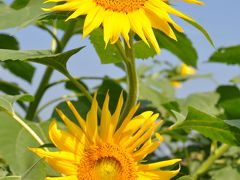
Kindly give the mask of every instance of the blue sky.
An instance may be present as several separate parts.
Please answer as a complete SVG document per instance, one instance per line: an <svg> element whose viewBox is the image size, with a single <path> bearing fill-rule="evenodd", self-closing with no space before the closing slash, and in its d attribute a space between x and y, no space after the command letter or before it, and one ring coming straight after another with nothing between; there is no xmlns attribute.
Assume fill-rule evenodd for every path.
<svg viewBox="0 0 240 180"><path fill-rule="evenodd" d="M205 0L205 6L198 6L180 2L180 0L172 1L176 8L191 16L201 24L210 34L217 48L240 44L240 13L239 9L240 5L240 0ZM176 21L184 28L187 35L192 41L195 48L197 49L199 58L198 63L198 73L203 74L212 73L219 84L227 84L232 77L240 74L239 66L228 66L219 64L207 63L209 56L214 52L214 48L210 45L200 32L181 20L175 18ZM120 77L125 74L113 65L101 65L99 60L95 52L87 39L81 40L81 36L77 35L72 38L67 49L69 49L85 45L87 46L82 52L72 58L74 59L68 64L70 72L75 76L101 76L108 75L111 77ZM15 30L0 31L1 32L6 32L15 36L16 36L20 44L21 49L50 49L51 45L51 39L46 33L32 26L16 32ZM207 79L200 79L196 80L192 80L184 84L181 89L177 90L177 94L179 97L183 97L192 92L202 92L215 90L216 86L213 82ZM45 67L37 64L37 70L32 85L18 79L18 82L28 90L33 95L35 90L39 82ZM52 89L48 91L41 104L51 99L70 92L65 91L61 85L56 89ZM173 55L166 51L162 50L162 53L156 58L160 60L169 60L175 64L180 64L180 61ZM15 82L17 78L12 76L12 75L0 68L0 77L3 79L10 79ZM52 81L63 78L65 78L57 72L55 72L51 80ZM148 63L150 62L138 60L140 61L138 63ZM49 115L45 115L45 117L49 117ZM90 82L93 84L96 82ZM46 111L47 114L50 111Z"/></svg>

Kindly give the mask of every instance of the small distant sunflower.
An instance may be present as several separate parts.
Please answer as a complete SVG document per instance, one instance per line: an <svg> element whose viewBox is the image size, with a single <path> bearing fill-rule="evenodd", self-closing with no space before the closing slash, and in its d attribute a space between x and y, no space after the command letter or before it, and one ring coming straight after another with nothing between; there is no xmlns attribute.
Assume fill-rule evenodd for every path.
<svg viewBox="0 0 240 180"><path fill-rule="evenodd" d="M176 37L170 25L172 25L177 31L183 32L183 29L173 21L169 14L172 14L190 21L194 21L193 19L186 15L178 11L173 8L168 4L168 0L48 0L44 2L66 2L64 3L45 10L60 11L73 11L73 13L69 16L67 20L76 18L82 15L86 15L83 31L83 37L85 37L95 29L99 27L102 23L104 31L104 39L106 46L110 40L113 45L119 38L121 34L129 46L129 35L130 30L134 31L148 46L148 40L152 45L158 54L160 53L160 49L152 28L158 29L165 33L168 36L176 40ZM204 4L197 0L182 0L188 3L198 4L199 5Z"/></svg>
<svg viewBox="0 0 240 180"><path fill-rule="evenodd" d="M159 134L155 134L156 138L152 141L152 136L161 123L161 121L156 121L159 115L149 111L144 112L137 116L133 117L139 106L137 105L133 107L118 129L117 126L123 103L123 98L121 94L115 111L112 115L109 110L109 97L107 94L103 105L100 125L98 126L97 110L98 106L95 94L90 111L88 113L85 121L76 110L69 100L67 104L79 122L79 127L70 120L59 110L57 111L67 127L67 131L58 129L56 121L52 122L49 128L49 136L51 140L60 151L52 152L48 152L38 148L32 148L31 150L44 159L55 169L64 175L63 177L48 177L47 180L169 180L179 172L179 168L176 170L163 170L162 168L173 165L181 161L181 159L176 159L147 164L147 161L143 159L155 150L159 146L163 139Z"/></svg>
<svg viewBox="0 0 240 180"><path fill-rule="evenodd" d="M196 69L192 68L192 67L185 64L181 64L180 69L180 73L182 76L195 75L196 73Z"/></svg>

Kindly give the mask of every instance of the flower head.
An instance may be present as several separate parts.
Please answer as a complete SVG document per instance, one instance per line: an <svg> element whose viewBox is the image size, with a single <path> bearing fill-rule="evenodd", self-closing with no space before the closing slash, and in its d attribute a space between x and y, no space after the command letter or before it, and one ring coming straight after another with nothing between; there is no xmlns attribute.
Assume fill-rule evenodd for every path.
<svg viewBox="0 0 240 180"><path fill-rule="evenodd" d="M177 174L180 170L162 170L161 168L173 165L181 161L180 159L176 159L147 164L146 163L142 164L141 162L147 155L151 153L159 146L163 139L159 134L155 134L156 138L152 141L152 136L161 123L161 121L156 121L158 114L153 114L153 112L149 111L144 112L137 116L133 117L138 108L138 105L134 106L130 111L119 128L117 126L123 102L123 98L121 94L115 112L111 114L108 107L109 105L109 97L107 94L103 105L100 125L98 126L97 110L98 106L95 94L90 111L88 113L85 121L79 114L71 102L67 102L69 107L79 122L79 126L78 126L70 120L59 110L57 110L59 115L67 126L67 131L58 129L56 121L52 122L49 129L49 137L59 150L56 152L48 152L38 148L30 149L39 156L43 158L56 170L65 175L64 177L52 178L46 178L49 180L148 180L161 179L168 180Z"/></svg>
<svg viewBox="0 0 240 180"><path fill-rule="evenodd" d="M186 15L178 11L173 8L168 4L168 0L48 0L44 2L66 2L48 9L46 10L67 11L72 11L73 13L69 16L67 20L76 18L82 15L86 15L83 31L83 37L85 37L102 24L104 31L104 39L106 46L108 42L115 43L119 38L121 34L129 46L129 35L130 30L134 31L148 46L150 42L155 49L158 54L160 49L152 28L158 29L164 33L171 38L176 40L176 37L171 27L172 25L177 31L183 32L182 28L174 22L170 16L172 14L187 20L190 21L194 21L193 19ZM195 0L182 0L188 3L192 3L200 5L202 2Z"/></svg>
<svg viewBox="0 0 240 180"><path fill-rule="evenodd" d="M181 64L180 67L180 74L183 76L191 75L195 75L196 74L196 70L193 68L185 64Z"/></svg>

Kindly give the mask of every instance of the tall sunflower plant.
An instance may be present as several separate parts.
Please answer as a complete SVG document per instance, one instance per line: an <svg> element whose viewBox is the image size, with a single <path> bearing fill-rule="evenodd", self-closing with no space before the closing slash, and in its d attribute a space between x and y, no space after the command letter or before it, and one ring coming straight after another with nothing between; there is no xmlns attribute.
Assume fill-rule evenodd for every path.
<svg viewBox="0 0 240 180"><path fill-rule="evenodd" d="M233 151L239 157L237 150L240 135L238 121L225 121L221 119L239 119L239 112L231 105L239 102L240 89L236 86L220 86L213 92L191 94L184 98L177 98L176 93L188 80L202 78L215 79L210 75L198 75L197 70L197 52L179 24L172 18L180 18L201 32L213 47L213 42L205 29L192 18L177 9L174 1L161 0L30 0L0 1L0 63L1 67L0 84L0 180L7 180L115 180L164 180L177 179L181 180L216 179L221 173L232 172L236 177L240 177L237 167L239 160L233 158ZM111 71L121 71L121 77L94 76L93 69L87 69L88 75L80 75L85 65L74 66L67 61L76 54L81 56L81 62L91 63L92 53L104 64L113 64ZM51 43L51 50L21 50L16 35L24 30L33 29L36 38L45 38L47 34L52 39L44 41ZM161 49L165 49L175 55L182 62L177 65L168 60L161 60ZM210 57L211 62L220 62L223 56L230 57L225 54L239 47L229 47L222 53L217 52ZM182 0L181 4L191 6L205 4L197 0ZM35 42L27 37L23 41L33 46ZM47 67L42 74L38 72L43 67ZM234 92L232 96L226 96L226 92ZM77 76L72 76L75 67L77 71ZM237 76L231 82L239 83ZM89 54L83 51L88 48ZM227 170L225 164L230 164ZM74 46L74 49L66 50ZM56 77L54 72L58 72Z"/></svg>

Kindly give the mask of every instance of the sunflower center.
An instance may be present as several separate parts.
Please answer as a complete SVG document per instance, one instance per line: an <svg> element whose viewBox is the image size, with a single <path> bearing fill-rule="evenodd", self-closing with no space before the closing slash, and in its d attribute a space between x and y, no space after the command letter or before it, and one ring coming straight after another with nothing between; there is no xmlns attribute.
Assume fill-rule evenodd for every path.
<svg viewBox="0 0 240 180"><path fill-rule="evenodd" d="M111 158L103 158L98 161L95 168L96 176L97 177L99 177L99 180L116 180L121 172L122 170L121 166L119 162Z"/></svg>
<svg viewBox="0 0 240 180"><path fill-rule="evenodd" d="M135 180L136 178L134 161L130 155L125 152L122 148L114 144L103 143L99 145L92 146L85 150L81 163L79 166L79 180L121 180L126 179L131 180Z"/></svg>
<svg viewBox="0 0 240 180"><path fill-rule="evenodd" d="M120 12L128 13L138 9L142 7L147 0L94 0L96 4L101 6L107 10L110 10Z"/></svg>

